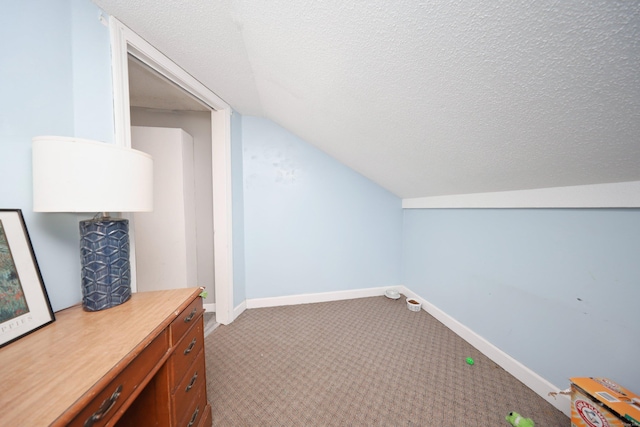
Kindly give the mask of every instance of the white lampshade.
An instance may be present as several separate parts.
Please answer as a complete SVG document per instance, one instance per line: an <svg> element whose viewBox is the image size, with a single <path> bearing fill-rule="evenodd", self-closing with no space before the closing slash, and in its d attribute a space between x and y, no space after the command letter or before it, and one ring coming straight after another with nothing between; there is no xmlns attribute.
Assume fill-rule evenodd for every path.
<svg viewBox="0 0 640 427"><path fill-rule="evenodd" d="M32 139L33 183L33 210L37 212L132 212L153 210L153 161L151 156L139 151L105 143L83 139L52 136L40 136Z"/></svg>

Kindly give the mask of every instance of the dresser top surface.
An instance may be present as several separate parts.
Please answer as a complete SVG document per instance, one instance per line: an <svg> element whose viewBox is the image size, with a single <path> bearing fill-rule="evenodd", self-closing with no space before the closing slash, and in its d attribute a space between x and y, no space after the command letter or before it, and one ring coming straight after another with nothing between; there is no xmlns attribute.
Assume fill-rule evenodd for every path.
<svg viewBox="0 0 640 427"><path fill-rule="evenodd" d="M2 383L0 390L0 425L48 425L54 422L61 414L105 385L174 320L201 292L200 287L174 290L134 293L129 301L116 307L96 312L86 312L78 305L55 313L56 320L47 326L0 349L0 376Z"/></svg>

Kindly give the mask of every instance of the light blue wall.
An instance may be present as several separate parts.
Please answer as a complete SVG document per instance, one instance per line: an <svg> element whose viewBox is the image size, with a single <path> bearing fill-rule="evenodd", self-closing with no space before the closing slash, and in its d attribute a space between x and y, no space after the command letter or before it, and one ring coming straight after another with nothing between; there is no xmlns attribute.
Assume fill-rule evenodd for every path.
<svg viewBox="0 0 640 427"><path fill-rule="evenodd" d="M79 302L81 298L78 217L72 214L36 214L32 212L31 137L39 135L79 136L107 140L112 140L113 118L109 79L104 79L110 68L109 38L108 29L97 20L99 10L87 0L25 0L2 3L0 17L0 50L2 57L0 66L0 207L10 209L18 208L22 210L41 271L54 310L58 310ZM93 41L81 48L76 41L80 39ZM90 87L109 88L88 92ZM92 108L100 105L99 115ZM82 130L82 135L75 135L76 130ZM74 76L83 76L74 83Z"/></svg>
<svg viewBox="0 0 640 427"><path fill-rule="evenodd" d="M235 308L246 299L245 259L244 208L243 181L243 148L242 117L238 112L233 112L231 119L231 151L232 185L232 218L233 270L233 303Z"/></svg>
<svg viewBox="0 0 640 427"><path fill-rule="evenodd" d="M402 214L400 199L272 122L260 118L243 116L242 124L244 183L246 287L247 299L397 285L400 279L400 265Z"/></svg>
<svg viewBox="0 0 640 427"><path fill-rule="evenodd" d="M85 0L71 0L71 13L73 34L72 38L73 66L74 137L85 138L106 142L114 142L114 124L110 42L109 31L107 25L108 15L104 14L104 26L99 19L104 13L89 1Z"/></svg>
<svg viewBox="0 0 640 427"><path fill-rule="evenodd" d="M640 390L640 372L638 368L640 311L640 210L541 209L431 210L407 209L404 213L403 248L403 281L405 285L561 389L569 386L568 378L575 376L606 376L633 390Z"/></svg>

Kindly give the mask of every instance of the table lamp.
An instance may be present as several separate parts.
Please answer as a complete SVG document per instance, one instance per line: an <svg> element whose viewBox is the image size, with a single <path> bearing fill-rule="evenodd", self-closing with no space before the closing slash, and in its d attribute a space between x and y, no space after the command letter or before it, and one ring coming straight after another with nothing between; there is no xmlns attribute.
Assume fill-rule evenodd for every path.
<svg viewBox="0 0 640 427"><path fill-rule="evenodd" d="M82 299L83 308L87 311L97 311L109 308L126 302L131 297L131 281L129 251L128 219L110 217L109 212L130 212L151 211L153 207L153 162L151 156L143 152L106 143L83 139L53 136L39 136L32 139L33 185L33 211L38 212L97 212L94 219L80 221L80 235Z"/></svg>

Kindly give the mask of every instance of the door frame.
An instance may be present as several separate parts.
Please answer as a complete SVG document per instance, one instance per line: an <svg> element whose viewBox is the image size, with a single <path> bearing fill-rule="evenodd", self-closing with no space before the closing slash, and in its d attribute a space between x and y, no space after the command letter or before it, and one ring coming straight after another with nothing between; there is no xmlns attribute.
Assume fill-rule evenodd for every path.
<svg viewBox="0 0 640 427"><path fill-rule="evenodd" d="M111 42L115 132L116 145L131 148L131 130L128 67L128 55L130 54L211 108L212 144L213 206L214 252L214 283L216 318L217 323L227 324L233 322L233 287L231 169L231 107L219 97L146 41L114 17L110 15L109 24ZM135 231L131 236L131 253L135 261ZM135 275L135 262L132 262L132 287L136 290Z"/></svg>

